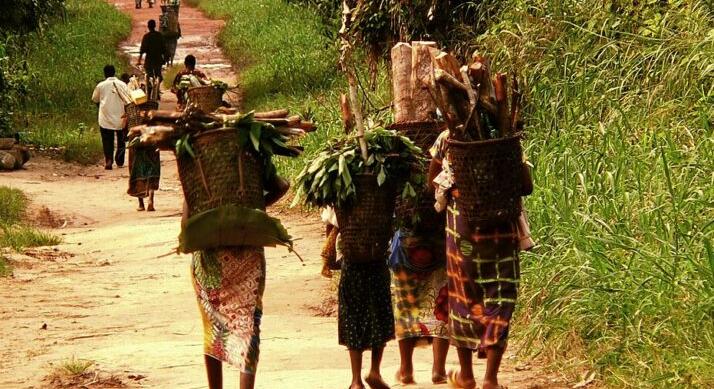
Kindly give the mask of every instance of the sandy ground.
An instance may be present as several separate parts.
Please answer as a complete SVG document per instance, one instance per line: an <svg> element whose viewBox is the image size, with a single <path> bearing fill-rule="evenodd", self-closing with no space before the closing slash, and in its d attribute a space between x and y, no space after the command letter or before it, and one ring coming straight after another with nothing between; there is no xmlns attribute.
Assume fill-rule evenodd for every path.
<svg viewBox="0 0 714 389"><path fill-rule="evenodd" d="M82 167L35 156L22 171L0 174L0 184L24 190L32 202L32 212L38 224L63 237L63 243L55 247L31 249L14 256L14 275L0 281L0 388L59 387L44 379L55 367L72 358L94 360L96 371L116 377L115 381L97 381L88 388L115 387L117 382L128 387L167 388L206 388L202 362L202 328L189 275L189 256L175 254L182 198L173 156L167 153L162 156L162 181L155 213L135 212L136 201L125 194L128 178L127 168L105 171L99 166ZM323 315L322 302L334 290L330 281L319 276L322 226L316 216L283 210L271 210L298 240L295 247L306 260L305 267L283 248L267 249L267 285L265 295L258 388L332 389L346 387L349 381L349 363L346 351L338 345L336 317ZM182 5L181 20L184 37L179 43L179 58L189 50L199 53L199 63L213 63L206 70L213 76L234 82L235 76L214 40L222 22L208 20L199 12ZM508 354L503 371L503 382L511 388L556 387L544 374ZM118 7L134 16L134 34L121 47L131 54L145 29L145 20L158 16L159 9L134 11L132 1L121 0ZM416 381L430 382L431 350L419 349L415 353ZM383 375L391 383L398 364L397 342L390 342L385 352ZM225 369L225 388L237 388L236 371ZM451 367L457 363L453 349L447 361ZM477 375L483 375L483 362L477 363ZM412 388L447 387L419 384Z"/></svg>

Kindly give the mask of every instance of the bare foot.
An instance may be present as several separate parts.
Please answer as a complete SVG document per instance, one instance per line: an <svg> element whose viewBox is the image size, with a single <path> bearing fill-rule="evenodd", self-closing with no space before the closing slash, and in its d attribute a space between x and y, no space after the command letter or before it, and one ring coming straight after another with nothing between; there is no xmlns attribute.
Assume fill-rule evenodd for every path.
<svg viewBox="0 0 714 389"><path fill-rule="evenodd" d="M384 381L381 376L382 375L374 375L370 373L365 379L366 382L371 389L389 389L390 387Z"/></svg>
<svg viewBox="0 0 714 389"><path fill-rule="evenodd" d="M451 370L448 374L448 381L451 386L455 388L470 389L476 389L476 383L474 379L467 380L461 379L461 374L459 370ZM491 389L493 388L488 388Z"/></svg>
<svg viewBox="0 0 714 389"><path fill-rule="evenodd" d="M507 387L497 384L499 383L494 383L489 381L485 381L484 379L483 385L483 389L507 389Z"/></svg>
<svg viewBox="0 0 714 389"><path fill-rule="evenodd" d="M143 206L139 206L136 210L139 211L145 211L145 208Z"/></svg>
<svg viewBox="0 0 714 389"><path fill-rule="evenodd" d="M413 373L406 373L401 369L396 372L395 379L397 382L403 385L409 385L416 384L416 383L413 377Z"/></svg>
<svg viewBox="0 0 714 389"><path fill-rule="evenodd" d="M324 277L328 278L332 278L332 273L328 266L327 265L323 265L321 272L321 275Z"/></svg>
<svg viewBox="0 0 714 389"><path fill-rule="evenodd" d="M147 212L154 212L155 210L153 203L150 203L147 208Z"/></svg>
<svg viewBox="0 0 714 389"><path fill-rule="evenodd" d="M443 373L437 373L433 372L432 375L432 383L435 384L443 384L447 383L447 376L445 372Z"/></svg>
<svg viewBox="0 0 714 389"><path fill-rule="evenodd" d="M358 383L352 383L349 387L348 389L365 389L364 385L360 382Z"/></svg>

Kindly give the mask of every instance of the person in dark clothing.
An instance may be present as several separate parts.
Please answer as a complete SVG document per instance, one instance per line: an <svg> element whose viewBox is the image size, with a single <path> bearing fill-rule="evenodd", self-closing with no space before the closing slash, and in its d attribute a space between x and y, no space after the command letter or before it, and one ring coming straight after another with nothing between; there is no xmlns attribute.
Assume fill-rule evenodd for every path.
<svg viewBox="0 0 714 389"><path fill-rule="evenodd" d="M155 77L162 81L162 67L166 61L166 47L164 38L162 34L156 30L156 21L152 19L148 23L149 32L143 36L140 48L140 55L137 64L141 65L142 58L146 53L146 58L144 63L144 67L147 77Z"/></svg>

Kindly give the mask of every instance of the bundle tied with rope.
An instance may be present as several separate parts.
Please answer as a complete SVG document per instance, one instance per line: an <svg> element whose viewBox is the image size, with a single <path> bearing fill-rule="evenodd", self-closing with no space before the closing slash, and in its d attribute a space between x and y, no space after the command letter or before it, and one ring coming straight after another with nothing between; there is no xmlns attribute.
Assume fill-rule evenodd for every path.
<svg viewBox="0 0 714 389"><path fill-rule="evenodd" d="M295 157L302 153L302 147L293 144L292 138L300 136L316 129L313 123L303 121L299 116L291 116L284 110L261 113L240 113L233 109L220 108L217 112L208 114L194 106L190 106L183 112L149 111L147 124L130 128L130 147L152 146L164 150L172 150L176 153L179 175L186 203L188 218L182 227L179 250L184 253L226 246L268 246L283 245L292 251L292 240L278 219L272 218L265 213L264 189L278 178L272 159L273 155Z"/></svg>

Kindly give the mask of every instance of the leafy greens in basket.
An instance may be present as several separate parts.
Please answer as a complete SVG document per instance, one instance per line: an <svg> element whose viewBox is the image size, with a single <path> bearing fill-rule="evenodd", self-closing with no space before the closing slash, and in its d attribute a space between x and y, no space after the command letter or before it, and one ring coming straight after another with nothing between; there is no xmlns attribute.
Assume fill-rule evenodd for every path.
<svg viewBox="0 0 714 389"><path fill-rule="evenodd" d="M359 148L358 138L354 135L349 135L329 144L310 162L305 166L296 179L297 192L293 205L303 198L306 204L317 206L335 206L340 207L350 202L356 194L353 177L358 174L368 173L375 174L379 185L389 182L398 186L403 185L402 197L415 197L417 193L414 188L421 188L425 180L422 167L425 162L421 149L414 145L411 140L393 131L380 128L375 128L364 132L368 150L368 160L364 161Z"/></svg>

